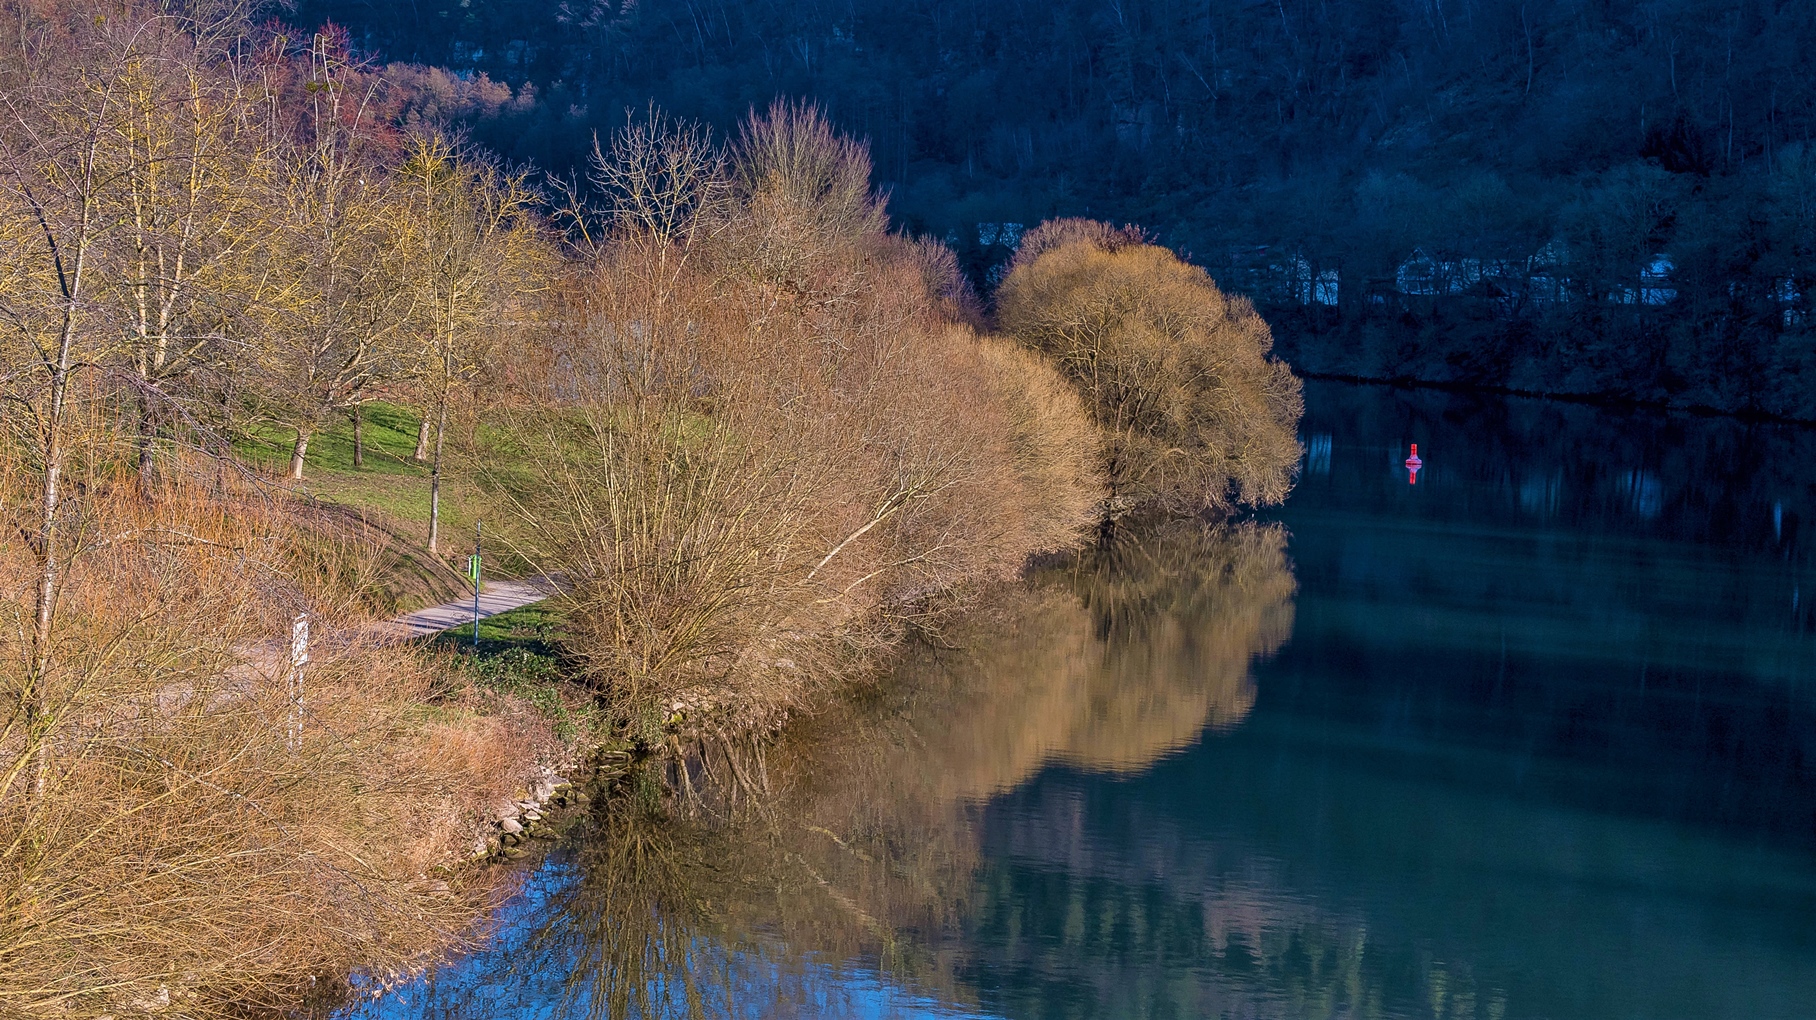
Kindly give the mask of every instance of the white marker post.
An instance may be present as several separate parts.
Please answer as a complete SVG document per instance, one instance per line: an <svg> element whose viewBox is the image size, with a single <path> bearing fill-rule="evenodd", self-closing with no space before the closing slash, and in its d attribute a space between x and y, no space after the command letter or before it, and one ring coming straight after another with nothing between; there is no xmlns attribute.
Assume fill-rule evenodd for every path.
<svg viewBox="0 0 1816 1020"><path fill-rule="evenodd" d="M300 613L294 619L293 624L287 692L290 703L290 712L287 730L287 746L292 753L300 749L303 725L303 699L304 667L308 660L309 618L307 613Z"/></svg>

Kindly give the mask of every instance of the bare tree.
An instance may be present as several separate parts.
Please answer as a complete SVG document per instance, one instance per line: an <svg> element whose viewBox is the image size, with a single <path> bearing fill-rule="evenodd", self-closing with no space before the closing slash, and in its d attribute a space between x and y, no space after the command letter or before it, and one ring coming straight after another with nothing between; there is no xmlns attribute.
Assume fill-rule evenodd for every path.
<svg viewBox="0 0 1816 1020"><path fill-rule="evenodd" d="M423 343L419 370L423 386L431 396L433 418L428 549L437 551L444 447L452 393L474 379L501 342L503 321L528 296L541 288L549 250L531 213L535 199L526 171L507 169L437 133L415 136L397 173L401 195L407 199L412 232L407 246Z"/></svg>
<svg viewBox="0 0 1816 1020"><path fill-rule="evenodd" d="M26 453L29 496L6 507L7 524L30 550L35 566L33 605L22 665L8 691L0 742L19 740L24 748L0 776L0 798L31 769L33 793L43 793L56 719L44 691L53 663L53 635L66 569L79 551L80 515L71 503L68 474L79 433L102 411L102 366L120 351L117 328L98 299L104 254L120 225L107 207L107 192L133 159L118 130L125 111L123 83L134 55L131 47L106 49L107 59L76 71L63 63L71 41L40 25L13 36L4 64L11 80L0 91L0 231L0 376L8 441Z"/></svg>
<svg viewBox="0 0 1816 1020"><path fill-rule="evenodd" d="M411 287L404 260L412 255L412 219L396 214L402 199L369 153L374 83L361 81L318 35L311 50L309 135L283 152L274 202L282 211L282 230L275 238L273 273L260 293L260 311L268 323L258 382L266 414L293 430L289 477L301 480L310 439L334 413L362 399L367 389L408 369L413 360L408 326L417 294Z"/></svg>
<svg viewBox="0 0 1816 1020"><path fill-rule="evenodd" d="M734 260L745 272L760 280L798 289L843 248L860 239L884 230L887 224L882 199L870 190L871 160L865 144L837 132L819 107L811 104L776 101L765 114L751 113L730 153L740 214L735 233Z"/></svg>
<svg viewBox="0 0 1816 1020"><path fill-rule="evenodd" d="M585 246L594 252L608 238L597 235L603 226L619 238L644 236L665 250L688 252L696 241L722 226L730 195L727 160L707 126L673 118L652 106L643 121L632 121L613 135L609 149L602 148L595 137L588 179L606 198L608 204L603 218L577 205L570 194L569 213Z"/></svg>
<svg viewBox="0 0 1816 1020"><path fill-rule="evenodd" d="M272 166L272 137L259 122L259 93L228 46L239 34L192 18L160 17L147 22L119 83L121 110L114 131L125 162L104 193L110 218L120 223L105 282L108 299L119 304L138 407L138 464L143 481L152 470L160 407L184 400L190 377L201 371L230 372L248 363L244 333L250 302L258 300L269 265L263 253L276 222L266 209Z"/></svg>

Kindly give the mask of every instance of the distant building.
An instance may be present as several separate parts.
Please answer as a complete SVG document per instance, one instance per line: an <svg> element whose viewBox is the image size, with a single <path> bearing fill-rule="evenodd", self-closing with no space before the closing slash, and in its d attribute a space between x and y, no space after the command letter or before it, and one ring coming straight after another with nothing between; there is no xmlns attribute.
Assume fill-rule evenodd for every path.
<svg viewBox="0 0 1816 1020"><path fill-rule="evenodd" d="M1631 305L1654 306L1666 305L1677 297L1677 290L1669 284L1675 268L1674 260L1668 254L1655 253L1640 270L1637 287L1621 287L1610 293L1608 299L1610 303Z"/></svg>
<svg viewBox="0 0 1816 1020"><path fill-rule="evenodd" d="M1553 240L1527 260L1524 294L1527 304L1538 308L1569 303L1574 297L1573 282L1569 276L1569 251L1560 241Z"/></svg>
<svg viewBox="0 0 1816 1020"><path fill-rule="evenodd" d="M1024 233L1024 225L1017 222L977 223L977 232L978 244L983 247L998 245L1007 248L1012 252L1018 250Z"/></svg>
<svg viewBox="0 0 1816 1020"><path fill-rule="evenodd" d="M1401 295L1427 297L1473 296L1497 302L1511 315L1523 304L1536 309L1571 302L1577 295L1576 283L1569 275L1569 252L1560 242L1554 241L1523 262L1438 254L1420 247L1395 270L1394 287ZM1642 266L1632 286L1620 286L1606 293L1608 303L1656 307L1668 304L1679 295L1671 280L1676 267L1671 255L1656 252Z"/></svg>
<svg viewBox="0 0 1816 1020"><path fill-rule="evenodd" d="M1340 273L1334 269L1317 270L1301 255L1294 255L1284 268L1294 301L1302 305L1338 306L1339 301Z"/></svg>
<svg viewBox="0 0 1816 1020"><path fill-rule="evenodd" d="M1462 295L1481 280L1481 260L1465 258L1443 258L1423 248L1418 248L1396 268L1395 283L1400 293L1409 296L1425 296L1429 297Z"/></svg>
<svg viewBox="0 0 1816 1020"><path fill-rule="evenodd" d="M1516 281L1524 274L1516 272L1513 264L1503 260L1487 260L1471 257L1438 255L1420 247L1396 269L1395 284L1401 295L1430 297L1472 295L1504 299L1514 291Z"/></svg>
<svg viewBox="0 0 1816 1020"><path fill-rule="evenodd" d="M1807 320L1803 299L1803 293L1793 278L1779 278L1773 282L1771 293L1773 298L1781 307L1782 325L1787 329L1802 327Z"/></svg>
<svg viewBox="0 0 1816 1020"><path fill-rule="evenodd" d="M1640 271L1640 303L1653 306L1664 305L1675 299L1679 292L1669 284L1675 269L1674 261L1668 254L1658 253L1653 255L1646 267Z"/></svg>
<svg viewBox="0 0 1816 1020"><path fill-rule="evenodd" d="M1338 306L1340 299L1340 272L1334 268L1318 268L1298 251L1283 251L1267 246L1233 246L1225 250L1224 264L1215 274L1220 285L1228 290L1249 295L1259 300L1303 305Z"/></svg>
<svg viewBox="0 0 1816 1020"><path fill-rule="evenodd" d="M1340 274L1335 268L1321 271L1313 291L1312 302L1328 306L1337 306L1339 302Z"/></svg>

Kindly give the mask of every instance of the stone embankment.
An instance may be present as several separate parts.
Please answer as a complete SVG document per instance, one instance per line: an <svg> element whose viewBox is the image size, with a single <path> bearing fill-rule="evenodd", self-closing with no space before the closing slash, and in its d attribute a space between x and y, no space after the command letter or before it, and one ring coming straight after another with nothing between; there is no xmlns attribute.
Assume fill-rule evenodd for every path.
<svg viewBox="0 0 1816 1020"><path fill-rule="evenodd" d="M520 860L528 855L532 840L555 841L594 799L590 790L610 782L622 773L631 760L627 752L599 750L585 767L565 770L545 767L534 781L513 799L501 801L491 807L473 834L471 860L501 862Z"/></svg>

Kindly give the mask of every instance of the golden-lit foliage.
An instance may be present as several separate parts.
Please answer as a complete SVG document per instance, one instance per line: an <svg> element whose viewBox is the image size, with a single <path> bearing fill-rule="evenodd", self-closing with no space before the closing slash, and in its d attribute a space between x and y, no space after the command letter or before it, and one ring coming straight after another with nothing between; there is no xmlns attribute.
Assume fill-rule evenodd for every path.
<svg viewBox="0 0 1816 1020"><path fill-rule="evenodd" d="M831 134L814 112L782 107L750 125L732 163L740 188L729 210L693 199L617 220L617 235L563 292L549 349L517 373L532 399L500 415L514 468L490 472L491 484L522 524L524 553L570 581L574 643L602 691L646 739L679 704L733 726L768 726L868 660L906 621L947 605L967 586L1016 574L1031 553L1074 545L1096 501L1092 433L1072 389L1038 358L977 334L950 314L950 295L962 290L941 251L881 234L871 199L850 189L868 173L857 147ZM653 144L628 134L600 175L622 182L685 178L665 156L661 174L645 172ZM747 230L703 231L676 222L672 209L774 225L754 250ZM681 135L668 150L710 160L695 139Z"/></svg>
<svg viewBox="0 0 1816 1020"><path fill-rule="evenodd" d="M383 969L457 942L475 899L427 881L427 868L451 859L478 806L511 789L551 737L535 718L479 718L457 698L432 697L433 662L355 636L405 570L382 529L299 502L235 460L234 438L281 425L294 438L289 476L300 481L311 436L380 390L424 404L419 459L431 459L429 557L435 556L444 470L456 468L514 523L500 529L524 561L564 582L569 650L624 735L653 745L687 732L735 744L809 707L917 626L944 626L985 587L1019 576L1034 554L1074 548L1104 513L1105 462L1116 499L1214 506L1279 498L1298 389L1265 354L1266 327L1170 257L1139 244L1063 243L1017 271L1007 312L1019 342L982 333L978 305L946 247L889 234L864 145L837 133L815 107L781 103L750 119L730 146L658 115L621 133L590 175L604 208L570 191L564 238L551 232L529 174L431 131L400 135L386 86L327 33L297 44L247 23L238 7L1 3L11 28L0 46L0 524L0 630L0 1013L82 1016L163 1006L200 1016L294 1003L300 976L352 966ZM961 783L925 795L940 806L992 789L1048 757L1132 762L1177 743L1187 721L1239 716L1259 622L1235 618L1182 677L1105 642L1104 609L1050 585L1012 604L1015 663L1050 665L998 692L972 706L980 759L950 747ZM284 691L286 634L302 610L316 619L301 718ZM1063 323L1082 314L1102 327L1088 339L1114 386L1086 376ZM1196 647L1206 632L1158 627L1154 648ZM1141 696L1122 689L1138 665L1165 689Z"/></svg>
<svg viewBox="0 0 1816 1020"><path fill-rule="evenodd" d="M1042 222L1024 235L1010 264L1011 271L1031 264L1047 252L1076 244L1088 245L1112 253L1131 246L1151 244L1153 240L1140 228L1130 225L1118 228L1101 221L1075 217L1064 217Z"/></svg>
<svg viewBox="0 0 1816 1020"><path fill-rule="evenodd" d="M408 377L419 346L410 284L414 269L407 249L416 232L411 217L396 214L404 199L378 163L373 137L373 84L362 81L349 61L333 53L318 39L309 51L299 130L282 135L267 160L273 181L263 194L262 217L274 230L265 252L264 278L252 301L245 346L228 373L251 400L254 413L293 432L289 477L301 481L310 438L367 389Z"/></svg>
<svg viewBox="0 0 1816 1020"><path fill-rule="evenodd" d="M1119 774L1137 773L1211 729L1237 725L1254 705L1252 663L1277 651L1291 631L1295 585L1278 526L1213 526L1177 521L1145 525L1035 575L1031 584L996 589L983 607L927 643L916 643L871 698L844 701L790 729L764 759L762 771L776 793L760 814L771 821L779 872L805 867L809 894L785 902L747 901L740 924L759 926L771 911L796 923L790 945L844 959L863 951L911 977L939 981L940 961L912 953L962 916L978 855L975 806L1055 764ZM714 757L722 774L736 755L725 747Z"/></svg>
<svg viewBox="0 0 1816 1020"><path fill-rule="evenodd" d="M365 605L399 573L388 535L266 489L222 452L245 414L294 426L299 443L364 387L410 373L416 265L396 256L418 225L387 210L389 182L365 145L356 76L318 43L298 64L239 62L247 28L228 8L183 13L124 5L95 18L11 7L0 56L0 520L13 540L0 545L0 1014L93 1017L166 1008L199 1017L294 1005L308 976L352 966L393 967L458 942L480 910L479 896L430 883L428 868L460 859L479 805L515 788L551 737L530 717L503 728L454 701L423 717L440 669L408 649L360 640ZM299 713L288 693L288 635L300 611L311 613L315 634Z"/></svg>
<svg viewBox="0 0 1816 1020"><path fill-rule="evenodd" d="M1148 503L1176 509L1225 510L1236 504L1263 505L1281 501L1291 486L1300 454L1294 431L1303 408L1299 384L1285 364L1268 356L1272 343L1268 327L1245 299L1225 296L1205 272L1162 248L1140 242L1132 234L1078 221L1060 221L1028 235L1029 258L1019 259L996 296L1001 327L1023 343L1050 356L1083 391L1104 437L1104 466L1112 491L1112 513Z"/></svg>
<svg viewBox="0 0 1816 1020"><path fill-rule="evenodd" d="M1059 760L1098 771L1134 772L1210 730L1226 729L1242 721L1255 701L1249 665L1279 648L1291 631L1295 582L1285 557L1283 530L1249 524L1211 527L1181 520L1118 533L1011 599L1012 610L980 613L965 624L957 653L924 649L904 669L955 673L963 690L988 695L966 711L957 712L938 744L943 778L956 784L954 797L975 798L1014 788L1044 762Z"/></svg>
<svg viewBox="0 0 1816 1020"><path fill-rule="evenodd" d="M524 170L508 170L481 154L459 149L437 134L411 138L396 174L397 199L412 227L398 254L413 267L402 290L409 295L424 342L413 368L421 389L430 395L433 418L428 549L438 552L443 451L453 388L472 381L504 349L507 331L522 333L531 325L522 299L543 289L553 274L553 250L531 210L536 199Z"/></svg>

